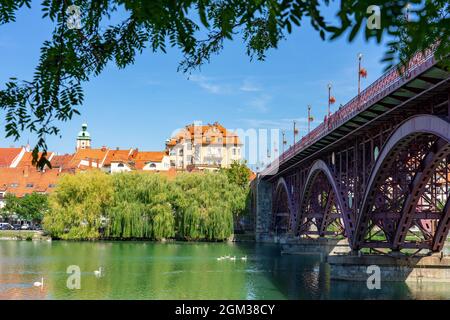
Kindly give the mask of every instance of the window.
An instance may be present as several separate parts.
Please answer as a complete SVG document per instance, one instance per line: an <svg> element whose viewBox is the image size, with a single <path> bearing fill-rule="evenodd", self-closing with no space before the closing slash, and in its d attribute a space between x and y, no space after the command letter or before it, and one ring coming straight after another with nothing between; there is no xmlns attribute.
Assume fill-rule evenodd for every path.
<svg viewBox="0 0 450 320"><path fill-rule="evenodd" d="M191 143L187 143L187 150L192 150L192 144Z"/></svg>
<svg viewBox="0 0 450 320"><path fill-rule="evenodd" d="M118 167L123 168L124 166L124 164L123 163L119 163L118 166Z"/></svg>
<svg viewBox="0 0 450 320"><path fill-rule="evenodd" d="M183 149L180 149L179 151L179 155L182 156L183 156Z"/></svg>
<svg viewBox="0 0 450 320"><path fill-rule="evenodd" d="M26 188L33 188L34 184L32 183L27 183L26 186Z"/></svg>
<svg viewBox="0 0 450 320"><path fill-rule="evenodd" d="M232 154L235 155L236 155L236 149L234 148L232 148Z"/></svg>
<svg viewBox="0 0 450 320"><path fill-rule="evenodd" d="M156 168L156 164L154 163L152 163L148 166L151 168Z"/></svg>
<svg viewBox="0 0 450 320"><path fill-rule="evenodd" d="M218 138L218 143L222 143L223 141L223 139L222 138Z"/></svg>
<svg viewBox="0 0 450 320"><path fill-rule="evenodd" d="M20 185L17 183L12 183L11 182L10 187L15 188L16 188Z"/></svg>
<svg viewBox="0 0 450 320"><path fill-rule="evenodd" d="M52 183L47 186L50 188L55 188L56 186L57 185Z"/></svg>

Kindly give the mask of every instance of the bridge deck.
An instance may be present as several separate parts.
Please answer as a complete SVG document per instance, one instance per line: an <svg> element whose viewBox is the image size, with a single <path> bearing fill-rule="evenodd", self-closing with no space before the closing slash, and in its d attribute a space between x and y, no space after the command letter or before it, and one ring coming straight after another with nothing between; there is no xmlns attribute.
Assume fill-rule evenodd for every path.
<svg viewBox="0 0 450 320"><path fill-rule="evenodd" d="M448 84L450 74L434 59L434 50L430 49L424 53L418 53L410 61L407 68L399 72L399 68L395 67L389 70L373 83L336 112L328 117L318 126L294 145L283 153L262 172L261 176L273 176L299 163L331 145L360 130L373 121L386 121L385 116L401 111L398 109L405 106L414 99L416 104L419 99L425 101L429 95L434 94L438 88L443 89L439 84ZM442 94L447 94L445 87ZM447 104L441 107L448 108Z"/></svg>

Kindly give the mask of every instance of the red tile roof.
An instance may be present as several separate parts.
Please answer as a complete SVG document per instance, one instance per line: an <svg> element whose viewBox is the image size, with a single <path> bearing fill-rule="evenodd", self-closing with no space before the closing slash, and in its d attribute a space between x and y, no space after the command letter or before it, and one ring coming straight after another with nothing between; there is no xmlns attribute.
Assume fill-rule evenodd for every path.
<svg viewBox="0 0 450 320"><path fill-rule="evenodd" d="M177 174L177 170L175 168L171 168L168 170L161 171L155 170L149 170L141 171L141 172L149 174L158 174L162 176L166 176L169 179L173 179L175 178Z"/></svg>
<svg viewBox="0 0 450 320"><path fill-rule="evenodd" d="M0 167L7 167L11 166L12 162L18 157L21 152L23 148L0 148Z"/></svg>
<svg viewBox="0 0 450 320"><path fill-rule="evenodd" d="M202 145L216 144L231 145L236 145L241 144L237 133L228 130L216 121L215 123L199 126L191 124L182 129L173 137L166 142L166 147L173 147L178 143L182 143L185 141L190 141L196 143L202 143Z"/></svg>
<svg viewBox="0 0 450 320"><path fill-rule="evenodd" d="M81 149L77 150L70 162L69 165L71 167L79 167L82 160L89 161L91 161L93 166L96 167L98 163L99 168L101 166L109 151L110 150L106 148L102 148L100 149Z"/></svg>
<svg viewBox="0 0 450 320"><path fill-rule="evenodd" d="M108 166L111 165L111 162L126 162L131 161L134 154L132 149L129 149L125 150L110 150L107 155L103 164L104 166Z"/></svg>
<svg viewBox="0 0 450 320"><path fill-rule="evenodd" d="M66 154L62 155L55 155L51 158L51 162L52 168L56 168L69 169L70 167L70 163L72 159L75 156L72 154Z"/></svg>
<svg viewBox="0 0 450 320"><path fill-rule="evenodd" d="M17 166L18 168L22 168L26 166L34 166L32 162L33 158L32 152L25 152L21 160L20 161ZM53 156L53 152L48 152L46 158L50 160ZM42 152L41 151L38 155L38 159L42 156Z"/></svg>
<svg viewBox="0 0 450 320"><path fill-rule="evenodd" d="M20 197L33 192L43 192L48 193L53 191L61 174L63 173L56 169L47 169L44 171L39 171L32 167L24 167L22 168L0 168L0 191L5 191Z"/></svg>
<svg viewBox="0 0 450 320"><path fill-rule="evenodd" d="M152 162L162 162L163 158L168 154L164 151L147 151L145 152L138 152L135 156L134 161L136 170L137 169L143 169L147 163Z"/></svg>

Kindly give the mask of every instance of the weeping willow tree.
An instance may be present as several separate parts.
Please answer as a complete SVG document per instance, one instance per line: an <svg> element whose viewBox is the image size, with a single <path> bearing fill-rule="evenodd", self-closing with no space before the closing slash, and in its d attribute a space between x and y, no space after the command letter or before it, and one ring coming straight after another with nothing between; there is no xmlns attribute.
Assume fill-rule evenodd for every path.
<svg viewBox="0 0 450 320"><path fill-rule="evenodd" d="M60 181L54 193L50 198L50 211L44 218L44 228L54 237L64 239L95 239L101 237L112 239L150 239L177 238L187 240L208 240L213 241L227 239L233 232L233 216L244 210L248 190L229 179L226 172L179 174L175 180L169 181L163 176L157 174L139 173L125 173L110 175L96 171L64 176Z"/></svg>
<svg viewBox="0 0 450 320"><path fill-rule="evenodd" d="M114 200L112 206L107 210L108 226L104 235L111 238L136 238L159 239L173 237L175 233L174 226L174 213L169 199L170 191L170 186L166 178L159 175L151 175L143 173L123 173L112 176L114 188Z"/></svg>
<svg viewBox="0 0 450 320"><path fill-rule="evenodd" d="M245 197L240 196L241 190L235 184L231 183L225 173L204 173L192 174L179 174L173 184L173 202L176 212L176 223L177 235L181 238L188 240L223 240L229 237L233 231L233 213L245 206Z"/></svg>
<svg viewBox="0 0 450 320"><path fill-rule="evenodd" d="M100 235L100 230L104 221L106 210L110 206L113 199L114 191L112 182L110 176L98 171L90 171L85 173L74 175L65 175L59 180L58 185L54 193L49 197L50 212L44 215L43 224L44 228L53 237L63 239L97 239Z"/></svg>

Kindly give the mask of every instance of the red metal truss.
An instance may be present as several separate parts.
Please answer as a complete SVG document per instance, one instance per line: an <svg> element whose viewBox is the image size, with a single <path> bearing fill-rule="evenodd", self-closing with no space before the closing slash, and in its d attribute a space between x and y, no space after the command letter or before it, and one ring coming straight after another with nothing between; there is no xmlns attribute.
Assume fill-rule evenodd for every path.
<svg viewBox="0 0 450 320"><path fill-rule="evenodd" d="M396 251L406 249L427 249L433 251L441 251L450 229L450 72L445 62L435 60L433 50L415 56L403 73L393 68L335 113L326 118L324 122L283 154L257 177L272 184L272 231L283 232L298 236L315 237L346 236L353 250L365 248L388 248Z"/></svg>

